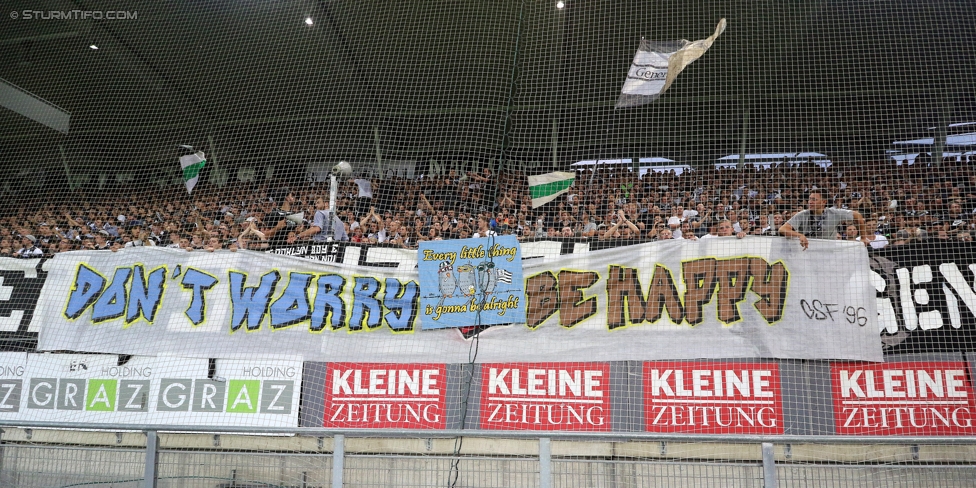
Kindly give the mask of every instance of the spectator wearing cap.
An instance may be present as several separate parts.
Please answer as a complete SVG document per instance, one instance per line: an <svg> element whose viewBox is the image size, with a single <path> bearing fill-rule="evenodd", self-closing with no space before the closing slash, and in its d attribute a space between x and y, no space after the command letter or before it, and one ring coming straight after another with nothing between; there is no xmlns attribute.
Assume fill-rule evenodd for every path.
<svg viewBox="0 0 976 488"><path fill-rule="evenodd" d="M46 222L41 222L38 226L38 235L37 239L39 244L47 244L51 242L56 241L55 234L52 230L50 225Z"/></svg>
<svg viewBox="0 0 976 488"><path fill-rule="evenodd" d="M37 246L37 239L32 235L28 234L23 236L21 242L23 246L14 253L14 257L23 259L38 258L42 258L44 254L43 250Z"/></svg>

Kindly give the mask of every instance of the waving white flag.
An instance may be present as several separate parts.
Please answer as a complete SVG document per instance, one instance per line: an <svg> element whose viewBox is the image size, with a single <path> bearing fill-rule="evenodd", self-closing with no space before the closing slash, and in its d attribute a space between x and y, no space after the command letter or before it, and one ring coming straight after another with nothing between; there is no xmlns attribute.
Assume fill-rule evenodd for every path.
<svg viewBox="0 0 976 488"><path fill-rule="evenodd" d="M532 208L536 208L552 201L562 194L567 193L575 181L575 172L553 172L545 174L528 176L528 183L532 200Z"/></svg>
<svg viewBox="0 0 976 488"><path fill-rule="evenodd" d="M186 155L181 157L180 161L183 177L188 193L191 193L199 178L199 174L203 169L206 163L206 156L202 151L198 151L194 154Z"/></svg>
<svg viewBox="0 0 976 488"><path fill-rule="evenodd" d="M624 108L642 105L656 99L667 90L682 70L703 55L721 33L725 31L726 21L723 17L719 22L713 34L707 38L691 42L686 40L672 41L652 41L642 40L629 71L620 96L615 106L617 108Z"/></svg>

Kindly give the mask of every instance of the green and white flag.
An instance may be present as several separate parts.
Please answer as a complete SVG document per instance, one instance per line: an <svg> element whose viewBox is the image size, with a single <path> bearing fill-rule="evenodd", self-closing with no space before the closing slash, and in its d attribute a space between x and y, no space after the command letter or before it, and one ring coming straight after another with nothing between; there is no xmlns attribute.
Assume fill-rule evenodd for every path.
<svg viewBox="0 0 976 488"><path fill-rule="evenodd" d="M197 183L200 173L203 169L206 163L206 156L202 151L198 151L194 154L187 155L180 158L180 162L182 170L183 179L185 183L188 193L192 193L193 189Z"/></svg>
<svg viewBox="0 0 976 488"><path fill-rule="evenodd" d="M557 196L567 192L575 180L575 173L571 172L554 172L550 173L527 177L532 200L532 208L536 208L554 200Z"/></svg>

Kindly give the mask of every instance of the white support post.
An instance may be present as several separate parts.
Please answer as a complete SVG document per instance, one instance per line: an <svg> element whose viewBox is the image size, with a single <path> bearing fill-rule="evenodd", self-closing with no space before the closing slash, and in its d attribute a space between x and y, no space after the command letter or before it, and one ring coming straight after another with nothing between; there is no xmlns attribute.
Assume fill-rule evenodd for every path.
<svg viewBox="0 0 976 488"><path fill-rule="evenodd" d="M333 443L332 481L332 488L342 488L343 484L344 454L344 435L338 434L334 436Z"/></svg>
<svg viewBox="0 0 976 488"><path fill-rule="evenodd" d="M551 449L551 438L539 438L539 452L540 474L540 488L552 488L552 482Z"/></svg>
<svg viewBox="0 0 976 488"><path fill-rule="evenodd" d="M159 445L159 439L156 431L152 430L146 432L146 449L143 488L156 488L157 484L158 451Z"/></svg>
<svg viewBox="0 0 976 488"><path fill-rule="evenodd" d="M766 442L764 442L761 447L762 451L763 473L764 488L777 488L777 479L774 455L774 444Z"/></svg>

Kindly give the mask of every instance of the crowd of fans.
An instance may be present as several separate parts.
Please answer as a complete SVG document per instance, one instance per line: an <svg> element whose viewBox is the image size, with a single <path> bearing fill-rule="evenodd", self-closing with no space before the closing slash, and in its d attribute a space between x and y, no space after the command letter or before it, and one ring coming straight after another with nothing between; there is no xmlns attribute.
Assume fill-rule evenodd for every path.
<svg viewBox="0 0 976 488"><path fill-rule="evenodd" d="M514 234L520 239L579 239L639 241L669 239L694 239L722 235L776 235L780 226L804 208L811 191L829 196L829 206L857 211L864 217L873 249L924 239L970 241L976 232L976 172L967 162L945 161L941 164L834 164L826 169L810 162L763 169L701 169L680 174L651 172L641 175L626 168L602 166L579 172L570 192L542 207L533 210L525 173L510 168L497 173L490 169L464 174L452 171L439 176L356 178L341 181L333 212L327 182L289 188L271 184L208 188L188 196L182 188L148 189L96 196L73 195L63 202L44 202L42 198L7 208L0 219L0 256L35 258L80 249L116 251L131 246L163 246L197 252L246 249L257 250L334 240L415 248L420 241ZM838 227L836 239L859 240L857 225Z"/></svg>

